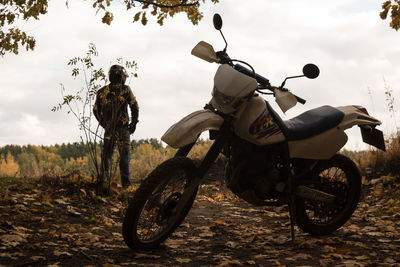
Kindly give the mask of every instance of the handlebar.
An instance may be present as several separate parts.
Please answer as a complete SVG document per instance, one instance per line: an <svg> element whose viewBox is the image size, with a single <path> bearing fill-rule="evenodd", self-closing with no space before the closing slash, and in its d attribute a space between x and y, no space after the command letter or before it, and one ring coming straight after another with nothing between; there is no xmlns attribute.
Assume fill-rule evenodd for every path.
<svg viewBox="0 0 400 267"><path fill-rule="evenodd" d="M234 67L234 69L246 75L251 77L255 77L255 78L260 85L265 86L270 90L273 91L277 89L278 91L279 89L279 88L271 86L268 79L267 79L260 75L256 73L253 73L253 71L249 69L244 66L239 64L235 64ZM295 98L296 98L298 102L304 105L306 102L306 100L292 93Z"/></svg>
<svg viewBox="0 0 400 267"><path fill-rule="evenodd" d="M235 64L234 69L235 69L240 72L248 76L253 77L257 80L258 83L264 86L268 86L270 85L269 80L262 76L256 73L253 73L253 71L249 69L244 66L239 64Z"/></svg>
<svg viewBox="0 0 400 267"><path fill-rule="evenodd" d="M298 95L293 94L293 95L297 100L298 102L304 105L306 102L306 100L302 98L297 96Z"/></svg>

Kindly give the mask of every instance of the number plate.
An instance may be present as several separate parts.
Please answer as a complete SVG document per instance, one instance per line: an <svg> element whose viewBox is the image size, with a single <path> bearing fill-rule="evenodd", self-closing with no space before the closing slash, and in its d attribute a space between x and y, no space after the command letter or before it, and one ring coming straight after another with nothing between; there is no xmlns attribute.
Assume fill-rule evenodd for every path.
<svg viewBox="0 0 400 267"><path fill-rule="evenodd" d="M383 132L377 129L373 128L369 126L361 125L363 126L358 126L360 127L363 141L364 142L373 146L384 151L386 151L384 139L383 134Z"/></svg>

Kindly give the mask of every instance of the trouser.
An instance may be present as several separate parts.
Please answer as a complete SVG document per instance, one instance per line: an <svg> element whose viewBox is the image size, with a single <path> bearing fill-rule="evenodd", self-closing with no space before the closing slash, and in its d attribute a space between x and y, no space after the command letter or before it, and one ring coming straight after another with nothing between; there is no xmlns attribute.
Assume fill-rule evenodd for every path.
<svg viewBox="0 0 400 267"><path fill-rule="evenodd" d="M102 152L102 160L103 170L107 178L110 178L111 174L110 169L115 144L117 144L119 151L120 158L119 163L121 182L122 186L126 186L130 184L129 173L130 151L130 133L128 129L124 127L115 129L115 131L110 131L106 130L104 136L104 142Z"/></svg>

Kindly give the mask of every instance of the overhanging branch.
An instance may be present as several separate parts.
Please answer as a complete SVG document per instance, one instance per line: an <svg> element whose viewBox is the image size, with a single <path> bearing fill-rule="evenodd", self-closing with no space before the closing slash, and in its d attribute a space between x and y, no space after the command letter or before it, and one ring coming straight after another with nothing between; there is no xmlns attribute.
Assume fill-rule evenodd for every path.
<svg viewBox="0 0 400 267"><path fill-rule="evenodd" d="M139 2L139 3L151 5L162 8L168 8L185 7L194 6L199 4L199 2L197 1L189 3L188 4L186 0L182 0L179 4L171 5L166 5L157 3L152 1L140 0L132 0L135 2Z"/></svg>

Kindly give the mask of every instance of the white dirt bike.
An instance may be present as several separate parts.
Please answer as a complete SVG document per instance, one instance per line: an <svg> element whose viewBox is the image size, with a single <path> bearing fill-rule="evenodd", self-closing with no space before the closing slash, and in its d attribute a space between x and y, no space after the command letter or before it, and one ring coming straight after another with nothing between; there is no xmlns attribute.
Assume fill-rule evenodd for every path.
<svg viewBox="0 0 400 267"><path fill-rule="evenodd" d="M360 126L364 142L385 150L382 132L374 128L382 123L369 115L365 108L353 105L338 107L324 106L310 110L290 120L283 121L266 100L259 96L269 90L284 113L298 102L304 104L305 100L293 94L283 87L287 79L305 76L314 80L319 74L319 68L311 63L303 67L303 75L287 77L280 87L271 86L267 79L257 74L250 65L242 61L231 59L226 52L227 43L221 31L223 19L216 13L213 19L215 29L220 31L226 45L223 51L215 52L212 46L202 41L192 50L192 54L206 61L221 64L215 75L211 101L203 109L192 113L169 128L162 138L164 142L178 150L175 156L159 165L141 184L131 200L123 222L123 236L126 243L131 249L151 249L156 247L172 234L183 220L191 208L199 185L208 170L221 152L227 157L225 179L227 186L239 197L252 204L260 206L270 206L289 205L292 239L294 239L294 224L304 231L313 235L326 235L339 228L350 218L358 203L361 189L361 179L358 168L350 159L337 153L347 143L347 135L343 131L356 125ZM205 131L210 131L210 139L215 140L201 163L197 166L187 156L200 134ZM236 63L246 64L249 68Z"/></svg>

